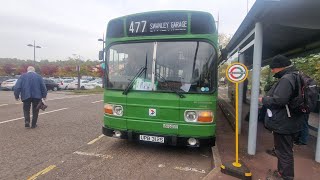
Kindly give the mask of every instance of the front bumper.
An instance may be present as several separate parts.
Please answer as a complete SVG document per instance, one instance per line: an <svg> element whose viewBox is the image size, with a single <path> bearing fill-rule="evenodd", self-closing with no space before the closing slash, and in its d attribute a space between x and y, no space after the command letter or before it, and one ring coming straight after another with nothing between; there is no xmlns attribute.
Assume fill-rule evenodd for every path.
<svg viewBox="0 0 320 180"><path fill-rule="evenodd" d="M155 136L164 137L164 143L157 143L155 144L160 144L176 146L190 146L188 143L188 139L192 137L182 137L171 135L154 134L148 133L142 133L136 132L129 130L118 130L121 132L121 136L119 137L115 137L114 134L115 129L110 128L106 127L102 127L102 131L104 135L111 137L113 137L123 139L127 139L131 141L135 141L144 142L146 141L140 141L139 139L139 135L146 135ZM198 144L194 146L214 146L215 144L215 137L206 137L204 138L195 138L198 140ZM153 143L155 142L151 142L149 143Z"/></svg>

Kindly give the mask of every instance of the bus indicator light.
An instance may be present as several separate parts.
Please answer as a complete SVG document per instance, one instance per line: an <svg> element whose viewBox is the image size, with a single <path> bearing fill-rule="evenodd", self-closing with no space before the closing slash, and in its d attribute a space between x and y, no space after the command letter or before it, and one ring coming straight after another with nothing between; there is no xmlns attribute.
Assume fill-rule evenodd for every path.
<svg viewBox="0 0 320 180"><path fill-rule="evenodd" d="M105 104L104 108L104 112L107 114L111 114L112 116L113 112L113 106L109 104Z"/></svg>
<svg viewBox="0 0 320 180"><path fill-rule="evenodd" d="M198 122L204 122L208 123L213 121L213 116L212 111L200 111L199 113Z"/></svg>

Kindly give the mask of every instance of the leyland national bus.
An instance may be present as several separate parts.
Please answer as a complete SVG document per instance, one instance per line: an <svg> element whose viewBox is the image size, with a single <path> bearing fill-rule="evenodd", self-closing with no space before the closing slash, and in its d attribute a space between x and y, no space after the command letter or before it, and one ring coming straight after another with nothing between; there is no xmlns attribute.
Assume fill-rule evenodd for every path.
<svg viewBox="0 0 320 180"><path fill-rule="evenodd" d="M106 66L104 98L104 107L103 134L112 137L154 143L170 145L195 146L214 145L215 141L217 100L217 37L218 37L214 19L210 13L195 11L158 11L130 15L113 19L108 23L105 43L106 49L105 66Z"/></svg>

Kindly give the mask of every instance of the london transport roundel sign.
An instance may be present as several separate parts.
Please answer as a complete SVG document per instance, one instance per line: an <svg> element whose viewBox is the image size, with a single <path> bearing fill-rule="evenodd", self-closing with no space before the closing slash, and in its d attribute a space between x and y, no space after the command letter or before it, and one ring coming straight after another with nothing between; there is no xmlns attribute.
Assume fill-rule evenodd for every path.
<svg viewBox="0 0 320 180"><path fill-rule="evenodd" d="M228 80L234 83L238 83L242 82L247 78L248 74L248 70L246 66L244 64L240 63L233 63L229 65L226 70L226 76Z"/></svg>

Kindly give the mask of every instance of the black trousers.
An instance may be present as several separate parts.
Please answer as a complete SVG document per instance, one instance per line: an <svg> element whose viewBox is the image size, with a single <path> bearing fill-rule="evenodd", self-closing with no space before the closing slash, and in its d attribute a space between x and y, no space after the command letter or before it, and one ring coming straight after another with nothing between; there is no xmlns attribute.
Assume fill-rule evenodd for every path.
<svg viewBox="0 0 320 180"><path fill-rule="evenodd" d="M274 132L273 134L274 138L275 152L278 159L278 170L284 180L290 180L294 178L294 166L293 147L293 142L297 135L298 134L279 134Z"/></svg>
<svg viewBox="0 0 320 180"><path fill-rule="evenodd" d="M38 117L39 111L39 109L36 109L37 106L41 99L30 98L23 101L23 108L25 120L25 123L28 124L30 123L30 110L32 104L32 115L33 113L32 120L32 126L36 125Z"/></svg>

